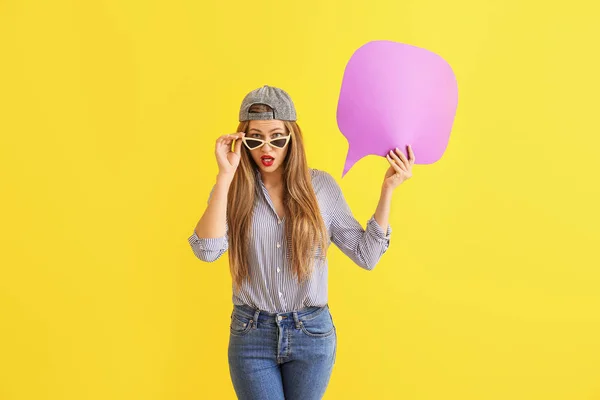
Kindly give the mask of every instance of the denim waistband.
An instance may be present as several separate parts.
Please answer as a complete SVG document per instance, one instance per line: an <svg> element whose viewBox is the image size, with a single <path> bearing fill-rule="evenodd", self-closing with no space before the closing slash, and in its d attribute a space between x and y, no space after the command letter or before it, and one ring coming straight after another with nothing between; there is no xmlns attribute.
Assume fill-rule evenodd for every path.
<svg viewBox="0 0 600 400"><path fill-rule="evenodd" d="M236 314L250 318L257 322L262 323L274 324L278 321L285 320L287 319L297 321L298 319L309 320L317 317L322 312L329 309L328 303L323 306L310 306L294 311L278 313L273 313L244 304L242 305L235 304L231 315Z"/></svg>

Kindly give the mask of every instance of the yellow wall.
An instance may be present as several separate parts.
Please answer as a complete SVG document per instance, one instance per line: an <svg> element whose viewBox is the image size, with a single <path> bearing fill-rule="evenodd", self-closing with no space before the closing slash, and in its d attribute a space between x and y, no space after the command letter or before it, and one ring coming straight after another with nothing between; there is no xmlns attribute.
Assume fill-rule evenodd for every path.
<svg viewBox="0 0 600 400"><path fill-rule="evenodd" d="M206 2L202 1L0 1L0 161L2 241L0 287L0 399L233 399L226 356L232 285L225 257L211 265L196 260L186 240L202 213L217 171L213 153L216 136L235 131L242 96L264 83L285 88L294 98L307 143L310 166L329 171L340 183L356 217L364 224L374 210L387 163L382 157L367 157L340 179L348 144L337 128L335 114L344 65L357 47L371 40L392 40L416 45L438 53L450 63L459 81L459 106L447 153L436 165L416 165L413 178L399 187L393 200L391 248L372 273L358 268L333 246L330 258L330 306L338 331L337 361L325 399L487 400L600 400L600 227L598 82L598 10L593 2L453 1Z"/></svg>

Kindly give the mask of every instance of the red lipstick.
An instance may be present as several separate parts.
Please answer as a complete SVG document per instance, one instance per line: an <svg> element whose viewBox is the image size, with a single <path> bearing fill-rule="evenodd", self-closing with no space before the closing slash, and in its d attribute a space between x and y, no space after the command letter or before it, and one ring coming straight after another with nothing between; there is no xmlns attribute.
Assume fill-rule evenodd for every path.
<svg viewBox="0 0 600 400"><path fill-rule="evenodd" d="M272 166L274 162L274 158L270 156L264 155L261 158L261 160L264 166Z"/></svg>

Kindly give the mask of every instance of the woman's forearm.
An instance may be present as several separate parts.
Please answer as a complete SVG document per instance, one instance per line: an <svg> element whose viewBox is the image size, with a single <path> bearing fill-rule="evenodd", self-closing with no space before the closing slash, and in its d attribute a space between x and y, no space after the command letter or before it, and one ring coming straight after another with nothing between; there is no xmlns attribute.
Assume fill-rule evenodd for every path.
<svg viewBox="0 0 600 400"><path fill-rule="evenodd" d="M214 238L223 237L226 232L226 228L227 196L232 179L229 177L219 175L207 207L204 212L195 229L196 234L200 238Z"/></svg>
<svg viewBox="0 0 600 400"><path fill-rule="evenodd" d="M382 188L378 204L375 212L374 217L379 226L383 229L384 233L388 229L390 213L391 209L391 204L393 189Z"/></svg>

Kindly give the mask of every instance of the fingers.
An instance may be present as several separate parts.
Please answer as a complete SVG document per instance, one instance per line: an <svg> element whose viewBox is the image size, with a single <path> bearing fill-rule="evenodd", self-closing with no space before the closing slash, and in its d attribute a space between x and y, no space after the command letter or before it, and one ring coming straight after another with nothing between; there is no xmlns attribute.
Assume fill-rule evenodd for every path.
<svg viewBox="0 0 600 400"><path fill-rule="evenodd" d="M230 142L233 140L243 137L246 134L243 132L237 132L239 133L232 134L228 134L220 136L217 140L217 141L221 141Z"/></svg>
<svg viewBox="0 0 600 400"><path fill-rule="evenodd" d="M235 141L234 149L234 153L238 155L238 156L241 155L241 148L242 142L241 138Z"/></svg>
<svg viewBox="0 0 600 400"><path fill-rule="evenodd" d="M410 164L407 158L401 150L397 148L395 150L407 169L409 168Z"/></svg>
<svg viewBox="0 0 600 400"><path fill-rule="evenodd" d="M396 162L402 170L407 171L408 171L408 162L406 158L402 152L397 148L396 147L396 152L392 151L389 152L391 156Z"/></svg>
<svg viewBox="0 0 600 400"><path fill-rule="evenodd" d="M408 144L409 161L411 165L415 163L415 156L412 147L409 145Z"/></svg>
<svg viewBox="0 0 600 400"><path fill-rule="evenodd" d="M242 138L244 135L244 133L235 133L237 134L233 134L225 135L221 137L225 145L226 144L231 144L234 140Z"/></svg>
<svg viewBox="0 0 600 400"><path fill-rule="evenodd" d="M391 151L389 152L396 161L401 163L400 166L404 169L408 171L414 164L416 159L412 147L409 145L407 145L408 153L408 159L397 147L395 153Z"/></svg>
<svg viewBox="0 0 600 400"><path fill-rule="evenodd" d="M245 134L244 132L238 132L234 134L228 134L220 136L216 141L216 149L222 148L224 146L230 146L229 148L231 151L231 145L233 141L237 139L241 139Z"/></svg>
<svg viewBox="0 0 600 400"><path fill-rule="evenodd" d="M246 134L243 132L237 132L233 134L226 134L219 137L218 139L229 138L237 138L242 136Z"/></svg>
<svg viewBox="0 0 600 400"><path fill-rule="evenodd" d="M403 171L399 166L396 161L395 162L389 154L386 154L386 158L391 165L398 174L402 174Z"/></svg>

